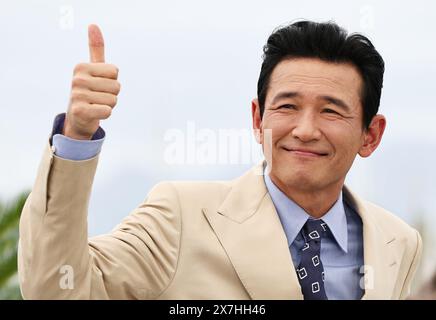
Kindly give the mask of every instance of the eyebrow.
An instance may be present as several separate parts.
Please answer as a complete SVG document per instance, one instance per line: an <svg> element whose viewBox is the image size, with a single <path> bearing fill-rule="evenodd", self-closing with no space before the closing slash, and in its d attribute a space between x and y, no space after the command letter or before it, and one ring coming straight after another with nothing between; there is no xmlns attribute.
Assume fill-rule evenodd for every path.
<svg viewBox="0 0 436 320"><path fill-rule="evenodd" d="M347 112L350 112L351 108L342 100L341 99L330 96L326 96L324 95L325 96L320 96L319 98L337 106Z"/></svg>
<svg viewBox="0 0 436 320"><path fill-rule="evenodd" d="M285 92L281 92L274 97L272 103L273 104L277 103L280 100L287 98L296 98L302 96L297 92L291 91L287 91Z"/></svg>
<svg viewBox="0 0 436 320"><path fill-rule="evenodd" d="M332 96L326 95L321 95L323 96L318 96L317 98L328 102L329 103L333 104L347 112L351 112L351 108L342 100L338 98ZM287 98L296 98L301 97L301 94L297 92L293 91L285 91L287 92L282 92L276 95L273 99L272 104L276 103L280 100Z"/></svg>

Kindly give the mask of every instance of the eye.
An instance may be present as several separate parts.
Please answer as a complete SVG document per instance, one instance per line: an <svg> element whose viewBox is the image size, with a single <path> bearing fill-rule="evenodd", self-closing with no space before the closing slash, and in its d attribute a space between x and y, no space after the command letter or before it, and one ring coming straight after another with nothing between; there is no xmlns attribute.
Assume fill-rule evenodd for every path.
<svg viewBox="0 0 436 320"><path fill-rule="evenodd" d="M295 109L296 107L295 105L289 104L284 104L286 105L282 105L277 108L278 109Z"/></svg>
<svg viewBox="0 0 436 320"><path fill-rule="evenodd" d="M327 108L322 111L328 113L329 113L341 115L339 113L332 109Z"/></svg>

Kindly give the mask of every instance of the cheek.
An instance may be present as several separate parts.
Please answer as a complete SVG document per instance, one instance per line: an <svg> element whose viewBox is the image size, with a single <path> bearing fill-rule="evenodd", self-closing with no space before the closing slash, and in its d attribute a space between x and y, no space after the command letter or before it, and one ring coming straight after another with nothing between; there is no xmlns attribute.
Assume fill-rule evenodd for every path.
<svg viewBox="0 0 436 320"><path fill-rule="evenodd" d="M284 137L290 133L291 128L289 124L289 120L286 120L285 117L270 117L269 119L265 119L264 123L263 121L264 140L265 142L268 137L270 137L272 141L273 145L274 145Z"/></svg>
<svg viewBox="0 0 436 320"><path fill-rule="evenodd" d="M326 127L325 131L325 135L335 150L337 158L339 155L339 161L344 162L348 162L355 157L360 147L360 143L361 137L359 132L348 125L345 126L336 124Z"/></svg>

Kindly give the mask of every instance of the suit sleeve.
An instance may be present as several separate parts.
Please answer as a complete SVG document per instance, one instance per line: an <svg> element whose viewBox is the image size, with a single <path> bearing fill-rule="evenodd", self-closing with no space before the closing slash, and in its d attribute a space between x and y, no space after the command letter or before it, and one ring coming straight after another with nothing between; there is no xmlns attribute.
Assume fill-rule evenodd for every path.
<svg viewBox="0 0 436 320"><path fill-rule="evenodd" d="M161 183L155 186L141 205L128 216L109 234L88 239L87 220L88 205L93 181L99 157L81 161L66 160L55 156L47 143L34 186L24 206L20 222L20 234L18 260L19 278L22 294L25 299L152 299L157 297L169 284L175 272L180 244L181 223L180 207L177 192L171 183Z"/></svg>
<svg viewBox="0 0 436 320"><path fill-rule="evenodd" d="M411 287L414 278L418 267L421 260L422 250L422 240L420 235L418 231L415 230L416 239L416 243L415 250L411 264L408 272L402 289L400 295L400 299L405 299L410 295Z"/></svg>

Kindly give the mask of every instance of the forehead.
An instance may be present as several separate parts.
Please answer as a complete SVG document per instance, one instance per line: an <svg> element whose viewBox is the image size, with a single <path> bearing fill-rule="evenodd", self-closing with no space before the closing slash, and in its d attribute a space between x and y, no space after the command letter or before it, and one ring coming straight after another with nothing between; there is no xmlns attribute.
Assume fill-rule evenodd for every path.
<svg viewBox="0 0 436 320"><path fill-rule="evenodd" d="M281 61L274 69L270 77L267 97L267 101L271 102L276 95L284 91L295 91L306 97L312 97L326 95L334 95L341 99L346 100L349 104L353 105L360 102L360 95L362 84L362 79L355 66L349 63L337 63L327 62L313 58L294 58Z"/></svg>

